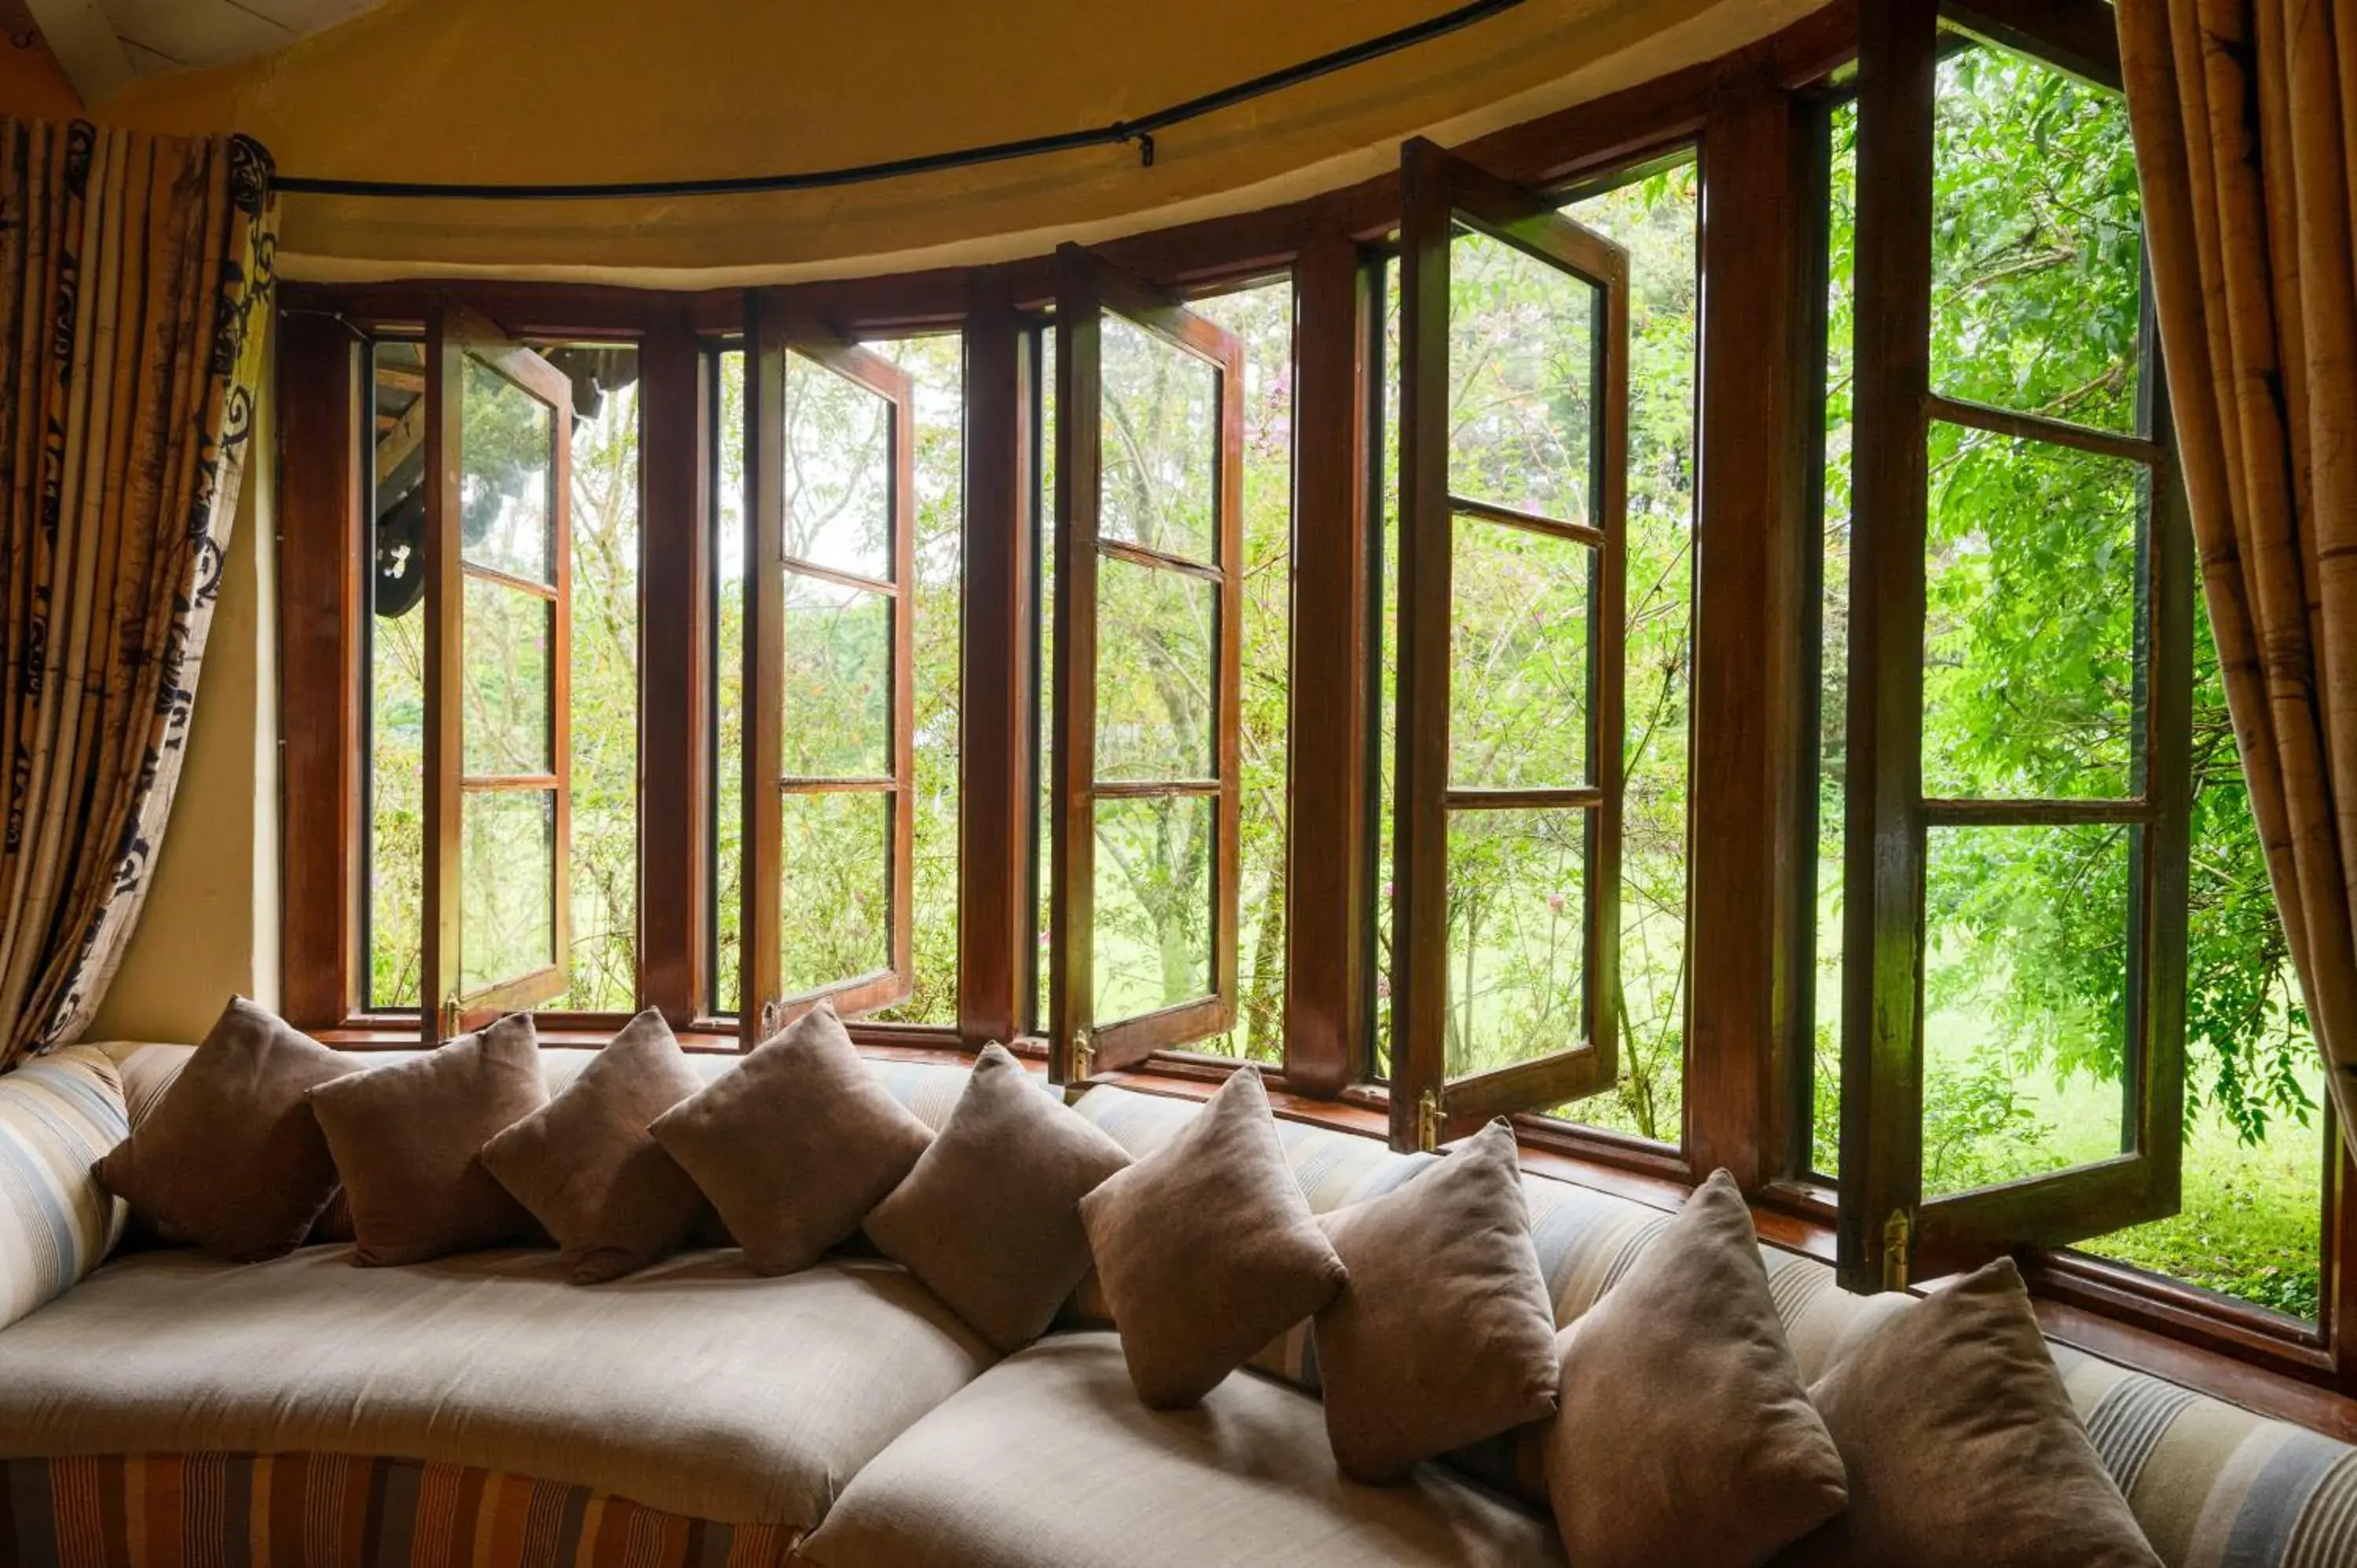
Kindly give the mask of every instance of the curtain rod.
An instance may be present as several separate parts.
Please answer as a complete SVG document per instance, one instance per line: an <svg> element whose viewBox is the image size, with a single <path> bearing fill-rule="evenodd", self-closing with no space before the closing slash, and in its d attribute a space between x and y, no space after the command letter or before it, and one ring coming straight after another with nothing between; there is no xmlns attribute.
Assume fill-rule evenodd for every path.
<svg viewBox="0 0 2357 1568"><path fill-rule="evenodd" d="M1523 0L1472 0L1449 12L1138 117L1091 128L831 169L716 178L659 180L597 184L419 182L281 177L273 181L275 190L299 194L414 199L530 200L723 195L825 188L1101 145L1138 143L1143 166L1154 164L1156 132L1446 35L1523 4Z"/></svg>

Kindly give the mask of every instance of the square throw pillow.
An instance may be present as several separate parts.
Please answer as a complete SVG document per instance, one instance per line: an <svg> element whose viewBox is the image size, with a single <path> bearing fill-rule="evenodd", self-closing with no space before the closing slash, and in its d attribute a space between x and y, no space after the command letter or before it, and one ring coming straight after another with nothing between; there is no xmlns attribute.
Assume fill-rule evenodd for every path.
<svg viewBox="0 0 2357 1568"><path fill-rule="evenodd" d="M1314 1322L1329 1438L1341 1472L1353 1479L1377 1484L1399 1480L1418 1462L1555 1412L1559 1370L1551 1302L1532 1235L1512 1128L1500 1119L1394 1192L1319 1217L1348 1273L1349 1283Z"/></svg>
<svg viewBox="0 0 2357 1568"><path fill-rule="evenodd" d="M1569 1561L1587 1568L1755 1568L1842 1509L1846 1495L1843 1460L1805 1391L1770 1293L1749 1208L1731 1175L1721 1169L1697 1188L1679 1214L1607 1294L1560 1336L1560 1404L1545 1444L1548 1492Z"/></svg>
<svg viewBox="0 0 2357 1568"><path fill-rule="evenodd" d="M1846 1465L1848 1507L1777 1561L1792 1568L2158 1568L2159 1562L2083 1429L2038 1327L2018 1270L2011 1259L2002 1259L1876 1325L1808 1391Z"/></svg>
<svg viewBox="0 0 2357 1568"><path fill-rule="evenodd" d="M367 1058L333 1050L296 1031L253 1001L235 995L151 1112L97 1167L98 1180L167 1240L194 1243L233 1262L277 1257L301 1245L339 1191L337 1166L307 1096L316 1086L364 1069Z"/></svg>
<svg viewBox="0 0 2357 1568"><path fill-rule="evenodd" d="M930 1128L877 1082L831 1006L823 1003L745 1056L742 1063L653 1122L651 1134L709 1199L755 1273L769 1275L799 1272L855 1233L870 1209L905 1176L932 1139Z"/></svg>
<svg viewBox="0 0 2357 1568"><path fill-rule="evenodd" d="M947 1123L903 1182L867 1216L866 1233L886 1255L899 1262L1002 1353L1010 1353L1040 1336L1090 1265L1089 1240L1079 1214L1082 1198L1131 1161L1119 1144L1035 1084L1017 1059L995 1042L985 1047Z"/></svg>
<svg viewBox="0 0 2357 1568"><path fill-rule="evenodd" d="M1290 1172L1257 1067L1241 1067L1177 1136L1135 1164L1114 1174L1081 1200L1081 1215L1103 1290L1116 1324L1131 1379L1145 1404L1163 1409L1189 1407L1276 1337L1324 1306L1344 1284L1347 1273Z"/></svg>
<svg viewBox="0 0 2357 1568"><path fill-rule="evenodd" d="M652 1122L704 1088L661 1013L651 1009L636 1016L554 1099L495 1135L481 1152L486 1167L557 1242L576 1283L596 1283L636 1272L687 1245L707 1208L701 1191L648 1130Z"/></svg>
<svg viewBox="0 0 2357 1568"><path fill-rule="evenodd" d="M497 1134L548 1101L531 1015L517 1013L409 1060L335 1079L313 1089L310 1101L344 1180L355 1236L354 1262L365 1266L397 1265L516 1241L530 1231L531 1217L485 1167L480 1151Z"/></svg>

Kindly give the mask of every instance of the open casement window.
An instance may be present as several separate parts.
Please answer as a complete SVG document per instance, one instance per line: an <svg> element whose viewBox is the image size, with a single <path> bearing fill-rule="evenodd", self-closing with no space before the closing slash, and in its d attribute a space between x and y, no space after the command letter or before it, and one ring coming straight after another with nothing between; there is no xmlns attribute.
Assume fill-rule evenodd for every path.
<svg viewBox="0 0 2357 1568"><path fill-rule="evenodd" d="M1428 1147L1469 1133L1496 1114L1543 1110L1610 1089L1617 1074L1628 271L1622 249L1558 214L1555 199L1501 180L1420 139L1403 154L1400 601L1392 1133L1399 1147ZM1569 381L1585 391L1571 405L1523 411L1526 440L1458 440L1459 424L1501 418L1497 411L1461 406L1453 391L1491 349L1452 316L1452 271L1476 249L1495 253L1485 276L1553 302L1546 315L1587 323L1547 350L1578 364Z"/></svg>
<svg viewBox="0 0 2357 1568"><path fill-rule="evenodd" d="M1242 349L1235 336L1075 246L1060 251L1057 307L1056 544L1051 856L1053 899L1049 999L1053 1074L1068 1082L1227 1030L1235 1017L1237 986L1243 429Z"/></svg>
<svg viewBox="0 0 2357 1568"><path fill-rule="evenodd" d="M1856 440L1846 787L1839 1268L1849 1289L1899 1288L2018 1248L2065 1244L2176 1211L2183 1102L2191 607L2190 537L2169 448L2148 304L2115 332L2093 307L2042 317L2001 302L2032 270L2007 247L2078 247L2067 279L2109 265L2133 300L2139 262L2134 225L2087 235L2038 200L2037 148L2011 148L2025 172L1992 174L1986 157L1950 177L1934 151L1947 114L1971 112L1973 82L1993 80L2068 112L2062 70L1945 28L1933 0L1866 7L1859 81ZM1953 1139L1976 1136L1972 1099L2006 1116L2025 1050L2050 1058L2098 1089L2090 1115L2015 1147L1996 1172L1951 1158ZM2022 186L2019 220L1977 235L1941 204L1955 179ZM2018 327L1985 330L2002 306Z"/></svg>
<svg viewBox="0 0 2357 1568"><path fill-rule="evenodd" d="M894 1005L909 994L912 962L912 610L914 501L910 378L881 358L799 319L778 295L751 296L747 397L752 525L748 535L746 846L742 921L742 1025L748 1045L825 998L847 1016Z"/></svg>
<svg viewBox="0 0 2357 1568"><path fill-rule="evenodd" d="M464 306L446 301L433 311L426 347L427 489L424 542L425 725L422 950L423 1034L429 1043L500 1012L535 1006L565 991L571 822L569 707L571 381Z"/></svg>

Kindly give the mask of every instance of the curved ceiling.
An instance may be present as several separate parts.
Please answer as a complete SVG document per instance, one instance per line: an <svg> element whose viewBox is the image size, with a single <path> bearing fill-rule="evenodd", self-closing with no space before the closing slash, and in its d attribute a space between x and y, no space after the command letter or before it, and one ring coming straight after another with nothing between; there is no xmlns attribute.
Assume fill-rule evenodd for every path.
<svg viewBox="0 0 2357 1568"><path fill-rule="evenodd" d="M1346 7L1293 0L1020 0L1020 4L705 0L393 0L380 8L253 61L140 82L104 105L107 120L159 129L244 131L266 144L285 174L384 180L616 181L757 175L869 162L1102 124L1215 90L1436 16L1453 0L1363 0ZM289 196L282 221L281 264L290 276L363 278L439 273L580 278L673 285L778 280L1000 258L1299 197L1392 167L1400 138L1421 132L1455 141L1736 49L1819 7L1824 0L1530 0L1459 32L1165 132L1150 168L1128 147L1101 147L819 191L628 200L483 202Z"/></svg>

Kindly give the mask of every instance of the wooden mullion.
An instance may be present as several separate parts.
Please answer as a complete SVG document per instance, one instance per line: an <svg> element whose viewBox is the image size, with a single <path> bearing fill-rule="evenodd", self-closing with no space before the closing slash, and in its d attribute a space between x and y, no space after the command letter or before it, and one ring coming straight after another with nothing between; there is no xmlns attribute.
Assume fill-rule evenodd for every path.
<svg viewBox="0 0 2357 1568"><path fill-rule="evenodd" d="M1219 513L1219 630L1214 714L1220 783L1216 810L1216 851L1212 916L1214 993L1221 1005L1215 1033L1232 1028L1240 1003L1242 648L1243 612L1243 470L1244 467L1243 358L1241 339L1221 328L1218 340L1222 347L1216 479ZM1208 328L1216 324L1188 315Z"/></svg>
<svg viewBox="0 0 2357 1568"><path fill-rule="evenodd" d="M2057 826L2084 824L2142 824L2156 821L2158 807L2154 801L2143 799L2035 800L1971 800L1928 798L1921 801L1920 812L1927 826Z"/></svg>
<svg viewBox="0 0 2357 1568"><path fill-rule="evenodd" d="M914 476L915 404L911 377L877 358L877 363L892 371L892 381L877 386L890 401L892 418L891 553L895 596L890 608L892 674L891 753L896 787L893 792L889 876L889 941L892 969L898 980L890 1004L905 1002L914 990L913 929L913 845L916 797L914 783L914 621L917 611L914 543L917 528L916 488Z"/></svg>
<svg viewBox="0 0 2357 1568"><path fill-rule="evenodd" d="M795 575L879 596L898 600L901 596L900 586L897 583L826 566L789 555L781 555L776 564L783 570L792 572Z"/></svg>
<svg viewBox="0 0 2357 1568"><path fill-rule="evenodd" d="M556 583L539 583L494 568L461 560L460 570L465 578L502 587L553 604L560 597L562 590ZM554 542L560 548L566 542L560 539Z"/></svg>
<svg viewBox="0 0 2357 1568"><path fill-rule="evenodd" d="M1218 565L1198 562L1163 551L1123 540L1103 539L1097 542L1096 549L1102 555L1149 569L1164 571L1215 585L1222 585L1233 573Z"/></svg>
<svg viewBox="0 0 2357 1568"><path fill-rule="evenodd" d="M1981 431L2157 467L2165 460L2165 447L2156 440L2100 430L2042 415L2022 413L1935 393L1926 396L1926 410L1932 419Z"/></svg>
<svg viewBox="0 0 2357 1568"><path fill-rule="evenodd" d="M1598 810L1605 804L1608 798L1606 791L1595 785L1576 786L1515 787L1453 787L1445 791L1445 802L1449 811L1536 810Z"/></svg>
<svg viewBox="0 0 2357 1568"><path fill-rule="evenodd" d="M1600 794L1600 804L1588 815L1589 855L1585 893L1589 928L1585 993L1596 1080L1583 1094L1601 1093L1617 1082L1622 1002L1620 961L1625 742L1626 575L1630 320L1628 257L1626 252L1560 219L1556 220L1602 252L1596 302L1597 338L1604 346L1596 375L1602 429L1590 456L1596 521L1606 538L1591 559L1589 664L1590 775Z"/></svg>
<svg viewBox="0 0 2357 1568"><path fill-rule="evenodd" d="M659 1009L675 1030L690 1027L699 1015L709 941L709 653L713 611L708 446L713 413L701 344L683 311L658 317L640 349L642 553L640 578L641 622L639 965L643 1003Z"/></svg>
<svg viewBox="0 0 2357 1568"><path fill-rule="evenodd" d="M458 782L462 793L480 792L522 791L549 792L564 787L561 775L551 773L515 775L462 775Z"/></svg>
<svg viewBox="0 0 2357 1568"><path fill-rule="evenodd" d="M780 864L782 851L782 806L776 782L782 773L783 584L782 568L785 349L781 317L770 294L752 290L748 294L745 334L746 528L743 744L739 1028L746 1048L759 1043L765 1011L778 1002L781 977Z"/></svg>
<svg viewBox="0 0 2357 1568"><path fill-rule="evenodd" d="M1054 602L1053 737L1050 795L1051 906L1049 984L1050 1077L1062 1083L1081 1075L1094 1018L1094 759L1099 495L1102 458L1100 289L1107 272L1080 248L1068 246L1059 252L1057 313L1055 517L1057 586Z"/></svg>
<svg viewBox="0 0 2357 1568"><path fill-rule="evenodd" d="M1562 520L1498 503L1454 494L1449 497L1449 505L1456 514L1600 550L1608 541L1604 531L1587 523Z"/></svg>
<svg viewBox="0 0 2357 1568"><path fill-rule="evenodd" d="M1448 1081L1437 1139L1444 1143L1471 1135L1495 1117L1547 1109L1609 1090L1618 1079L1617 1053L1592 1036L1579 1047Z"/></svg>

